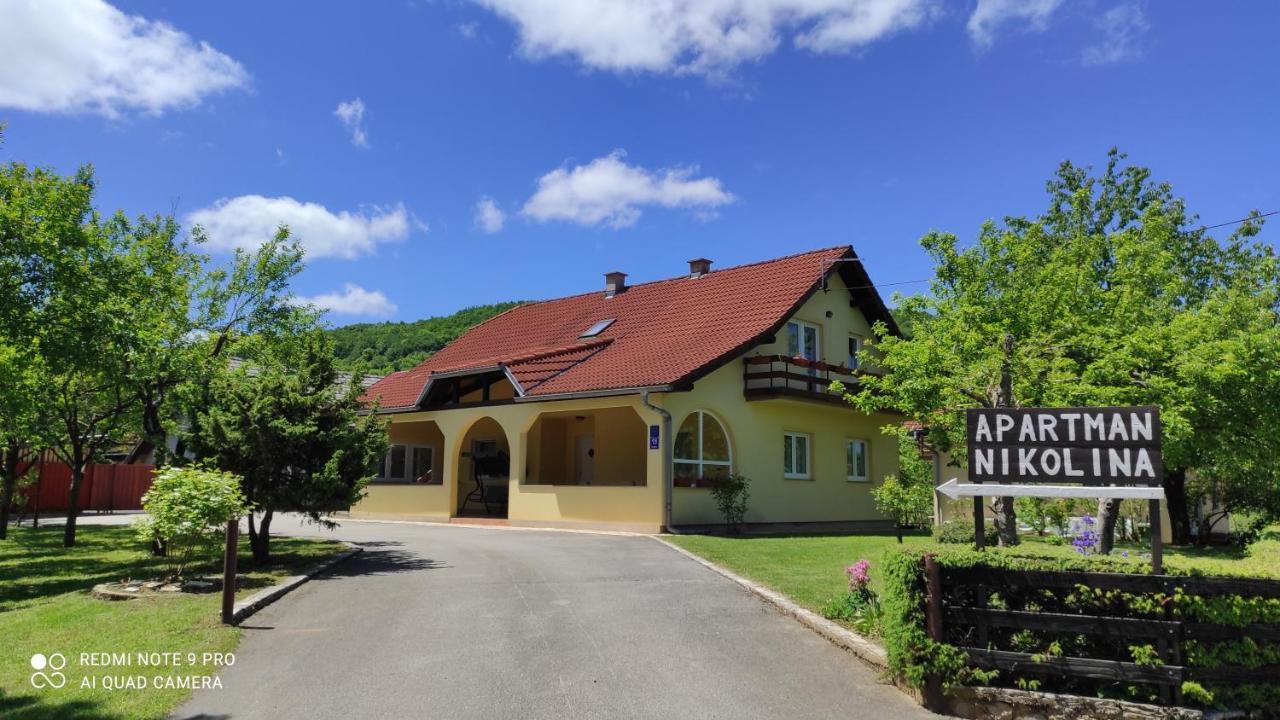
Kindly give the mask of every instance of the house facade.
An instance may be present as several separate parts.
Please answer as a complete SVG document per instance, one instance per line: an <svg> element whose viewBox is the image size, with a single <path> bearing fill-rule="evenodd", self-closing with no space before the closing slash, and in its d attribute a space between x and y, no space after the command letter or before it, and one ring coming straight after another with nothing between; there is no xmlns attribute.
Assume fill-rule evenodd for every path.
<svg viewBox="0 0 1280 720"><path fill-rule="evenodd" d="M516 525L607 528L652 532L664 527L706 526L722 522L707 485L732 472L752 479L746 523L879 527L889 524L876 510L869 490L898 468L896 441L879 430L902 419L893 415L860 413L827 390L832 379L853 387L869 368L859 368L862 347L877 320L897 329L851 247L843 246L714 271L706 259L691 260L687 275L629 286L623 273L607 273L603 290L519 306L473 328L414 369L390 375L370 387L365 399L390 421L391 448L365 498L350 510L352 516L439 521L484 518Z"/></svg>

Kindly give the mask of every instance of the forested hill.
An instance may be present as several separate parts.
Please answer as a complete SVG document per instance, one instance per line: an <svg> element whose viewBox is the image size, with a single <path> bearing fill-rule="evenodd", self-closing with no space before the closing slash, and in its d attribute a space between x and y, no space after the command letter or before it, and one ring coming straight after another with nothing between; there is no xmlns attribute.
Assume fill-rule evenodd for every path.
<svg viewBox="0 0 1280 720"><path fill-rule="evenodd" d="M412 322L388 322L355 324L331 329L329 333L334 343L336 356L341 367L348 370L362 357L366 359L365 373L384 374L412 367L456 338L468 329L520 303L516 301L465 308L449 316L429 318Z"/></svg>

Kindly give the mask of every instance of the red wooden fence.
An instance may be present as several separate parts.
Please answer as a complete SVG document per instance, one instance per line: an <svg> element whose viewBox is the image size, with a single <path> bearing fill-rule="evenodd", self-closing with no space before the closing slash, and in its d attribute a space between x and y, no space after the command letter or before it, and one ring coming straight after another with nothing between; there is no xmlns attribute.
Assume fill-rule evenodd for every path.
<svg viewBox="0 0 1280 720"><path fill-rule="evenodd" d="M77 503L80 510L108 511L141 509L141 497L151 487L154 465L95 464L87 468ZM28 499L27 512L64 512L68 509L71 474L70 467L62 463L41 462L36 464L37 482L27 489Z"/></svg>

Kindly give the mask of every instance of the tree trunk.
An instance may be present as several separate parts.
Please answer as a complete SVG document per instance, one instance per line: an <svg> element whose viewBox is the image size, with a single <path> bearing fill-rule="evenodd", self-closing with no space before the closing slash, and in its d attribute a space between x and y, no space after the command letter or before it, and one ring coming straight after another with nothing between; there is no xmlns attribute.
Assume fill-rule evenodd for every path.
<svg viewBox="0 0 1280 720"><path fill-rule="evenodd" d="M1011 365L1014 346L1014 339L1012 333L1005 333L1002 346L1003 358L1001 368L1000 384L995 406L1003 408L1013 408L1013 391L1011 371ZM1000 497L997 503L1002 518L998 525L999 541L1002 546L1011 547L1017 545L1019 541L1017 530L1015 503L1013 496Z"/></svg>
<svg viewBox="0 0 1280 720"><path fill-rule="evenodd" d="M78 462L71 467L72 473L71 484L68 499L68 504L63 542L65 547L74 547L76 538L76 522L79 509L78 502L80 492L84 477L86 463Z"/></svg>
<svg viewBox="0 0 1280 720"><path fill-rule="evenodd" d="M895 521L895 528L897 541L899 544L903 544L903 525L899 522Z"/></svg>
<svg viewBox="0 0 1280 720"><path fill-rule="evenodd" d="M0 540L7 539L7 529L9 522L10 509L17 480L18 454L11 443L4 453L3 476L0 480Z"/></svg>
<svg viewBox="0 0 1280 720"><path fill-rule="evenodd" d="M1099 499L1098 516L1100 522L1099 529L1099 554L1106 555L1114 549L1115 531L1119 514L1121 499L1117 498L1103 498Z"/></svg>
<svg viewBox="0 0 1280 720"><path fill-rule="evenodd" d="M1170 518L1171 544L1184 545L1191 542L1191 525L1189 508L1186 493L1186 468L1177 468L1167 469L1163 483L1166 497L1166 504Z"/></svg>
<svg viewBox="0 0 1280 720"><path fill-rule="evenodd" d="M270 563L269 542L270 525L273 517L273 510L265 510L261 519L255 527L251 514L249 524L250 542L253 558L256 564L265 566Z"/></svg>

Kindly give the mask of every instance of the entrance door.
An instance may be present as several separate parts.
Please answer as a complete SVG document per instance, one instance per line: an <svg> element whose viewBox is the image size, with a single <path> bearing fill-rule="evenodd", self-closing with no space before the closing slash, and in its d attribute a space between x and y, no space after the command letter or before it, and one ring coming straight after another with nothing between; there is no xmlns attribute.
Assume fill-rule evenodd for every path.
<svg viewBox="0 0 1280 720"><path fill-rule="evenodd" d="M593 435L588 434L575 436L575 464L577 485L591 485L594 480L594 442Z"/></svg>

